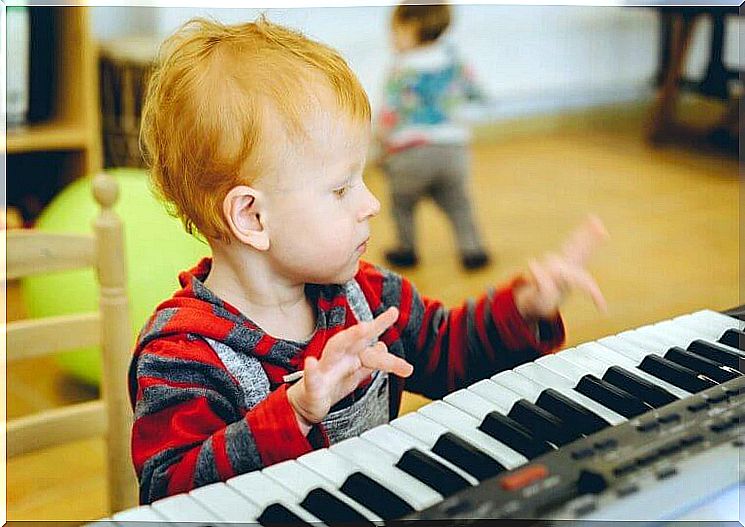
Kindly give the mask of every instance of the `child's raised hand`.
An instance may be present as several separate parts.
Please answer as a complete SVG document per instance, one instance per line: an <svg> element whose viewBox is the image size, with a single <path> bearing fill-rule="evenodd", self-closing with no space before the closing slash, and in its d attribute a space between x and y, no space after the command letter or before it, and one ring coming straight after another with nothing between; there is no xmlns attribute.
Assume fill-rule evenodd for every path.
<svg viewBox="0 0 745 527"><path fill-rule="evenodd" d="M331 406L353 391L372 371L377 369L405 377L410 376L414 368L404 360L388 352L386 345L376 339L397 320L399 312L395 307L391 307L371 321L359 323L336 334L325 345L320 360L310 356L305 361L303 378L288 389L288 397L297 414L309 424L320 422L327 414Z"/></svg>
<svg viewBox="0 0 745 527"><path fill-rule="evenodd" d="M515 301L520 314L528 321L553 317L569 292L576 287L585 291L592 299L599 309L606 311L605 300L595 280L585 268L588 259L599 244L609 236L601 220L595 216L590 216L586 222L576 229L557 253L549 253L541 261L533 260L529 262L530 275L526 284L519 286L515 293Z"/></svg>

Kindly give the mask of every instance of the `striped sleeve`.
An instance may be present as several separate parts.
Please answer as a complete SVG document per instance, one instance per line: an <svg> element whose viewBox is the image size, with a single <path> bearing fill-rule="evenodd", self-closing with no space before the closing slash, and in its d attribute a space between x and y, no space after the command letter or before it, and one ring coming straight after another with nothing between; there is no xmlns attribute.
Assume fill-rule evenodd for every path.
<svg viewBox="0 0 745 527"><path fill-rule="evenodd" d="M323 443L325 438L314 432L306 438L299 429L284 388L277 389L250 410L243 407L243 397L238 385L203 341L173 341L162 339L149 344L140 354L136 363L135 412L132 436L132 455L140 486L140 503L145 503L254 470L287 459L295 458L315 448L310 442Z"/></svg>
<svg viewBox="0 0 745 527"><path fill-rule="evenodd" d="M406 382L406 389L436 399L479 380L556 350L564 339L564 327L559 314L555 319L540 321L538 330L526 323L516 308L513 295L514 283L496 290L490 290L477 299L468 301L456 308L448 309L441 302L421 296L408 280L387 270L375 269L380 274L379 283L382 306L397 305L400 310L397 329L405 357L414 367L414 373Z"/></svg>

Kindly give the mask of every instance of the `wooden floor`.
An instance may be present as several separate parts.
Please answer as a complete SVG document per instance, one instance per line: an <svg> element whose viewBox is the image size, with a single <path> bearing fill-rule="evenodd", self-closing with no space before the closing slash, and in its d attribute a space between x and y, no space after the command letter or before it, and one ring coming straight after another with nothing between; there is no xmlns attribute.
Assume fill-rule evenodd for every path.
<svg viewBox="0 0 745 527"><path fill-rule="evenodd" d="M486 286L503 282L523 268L527 259L557 246L570 229L592 211L603 218L612 240L598 253L591 267L609 303L608 315L598 314L586 298L572 297L563 309L569 346L701 308L726 309L742 302L739 278L739 190L736 158L672 147L652 149L643 140L643 108L617 108L568 117L522 121L479 130L473 150L473 195L480 224L495 262L486 270L466 275L458 265L451 232L443 216L429 202L422 205L418 213L422 263L419 268L405 273L425 295L435 296L452 305L481 292ZM7 465L7 520L90 520L106 515L104 490L102 441L91 440L11 460ZM17 416L38 409L92 397L95 392L68 379L52 361L30 361L8 369L8 416ZM373 222L373 238L367 258L381 264L383 250L394 242L391 219L385 212ZM368 183L388 211L385 181L377 171L369 173ZM9 288L8 318L24 316L18 289ZM405 412L415 408L425 400L412 396L405 399Z"/></svg>

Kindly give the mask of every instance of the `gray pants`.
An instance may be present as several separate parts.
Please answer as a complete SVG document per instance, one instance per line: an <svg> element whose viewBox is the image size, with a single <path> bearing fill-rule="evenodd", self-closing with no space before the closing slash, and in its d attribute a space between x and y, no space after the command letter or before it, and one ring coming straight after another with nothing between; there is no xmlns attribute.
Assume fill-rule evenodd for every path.
<svg viewBox="0 0 745 527"><path fill-rule="evenodd" d="M387 158L383 168L388 176L392 198L394 218L398 234L399 249L416 251L416 244L414 222L414 213L417 203L424 197L429 196L444 212L451 222L455 231L457 243L461 256L471 255L483 250L480 237L475 226L472 207L467 190L470 160L467 145L427 145L410 148L392 155Z"/></svg>

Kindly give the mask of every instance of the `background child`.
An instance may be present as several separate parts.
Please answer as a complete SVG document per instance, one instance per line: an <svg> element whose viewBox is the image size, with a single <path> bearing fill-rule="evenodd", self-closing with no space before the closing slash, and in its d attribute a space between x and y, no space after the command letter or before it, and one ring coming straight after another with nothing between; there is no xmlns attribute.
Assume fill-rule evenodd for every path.
<svg viewBox="0 0 745 527"><path fill-rule="evenodd" d="M338 52L261 18L254 23L227 26L198 18L186 24L165 42L145 100L142 134L155 188L190 232L203 235L213 255L178 277L182 288L159 306L140 334L130 370L130 394L135 410L131 447L143 503L290 459L361 433L396 416L404 388L433 398L556 349L565 335L557 309L569 289L580 286L602 305L602 295L583 265L604 231L596 219L576 233L560 253L532 265L530 275L450 311L438 301L421 296L409 281L393 273L360 260L370 236L369 221L381 208L361 178L370 137L370 105L359 82Z"/></svg>
<svg viewBox="0 0 745 527"><path fill-rule="evenodd" d="M441 37L451 23L451 8L447 5L405 5L395 7L391 23L393 46L396 53L394 64L387 76L383 103L380 112L377 135L380 164L389 178L394 218L398 235L398 246L386 253L387 262L401 268L418 264L414 219L415 207L421 199L428 196L444 211L453 225L462 264L466 269L477 269L488 264L489 258L475 224L471 202L468 194L469 158L469 130L457 120L457 111L466 100L485 99L452 46L444 43Z"/></svg>

